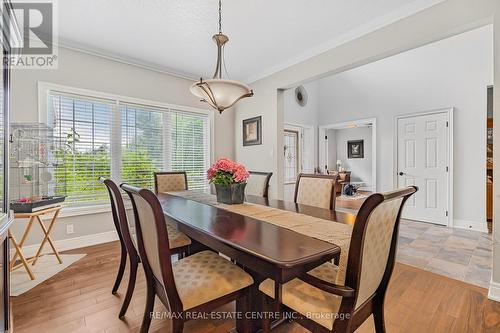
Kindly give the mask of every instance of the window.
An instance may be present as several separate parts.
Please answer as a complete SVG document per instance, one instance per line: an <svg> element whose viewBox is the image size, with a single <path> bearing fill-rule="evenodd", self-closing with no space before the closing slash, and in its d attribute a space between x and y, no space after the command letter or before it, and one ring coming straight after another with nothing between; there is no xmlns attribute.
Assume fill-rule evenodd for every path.
<svg viewBox="0 0 500 333"><path fill-rule="evenodd" d="M186 113L178 110L172 110L170 117L171 128L170 143L172 153L171 164L173 171L187 171L188 187L191 189L202 189L208 186L206 174L207 166L204 161L209 160L208 142L209 138L208 133L208 125L207 118L199 115Z"/></svg>
<svg viewBox="0 0 500 333"><path fill-rule="evenodd" d="M142 107L127 105L120 108L121 114L121 130L122 134L121 147L122 154L121 159L121 180L126 183L132 184L139 187L153 188L154 184L153 173L164 169L165 161L164 132L164 127L163 118L168 115L163 111Z"/></svg>
<svg viewBox="0 0 500 333"><path fill-rule="evenodd" d="M189 188L196 189L207 189L206 171L210 165L211 122L208 112L179 108L159 107L153 103L133 103L123 98L98 93L90 94L73 93L69 87L69 93L57 85L57 89L46 88L47 108L46 117L47 123L53 130L54 141L53 160L53 181L54 195L66 195L69 203L76 205L100 204L108 201L107 191L98 181L99 176L110 177L118 183L124 182L139 187L154 188L153 172L166 170L187 171Z"/></svg>
<svg viewBox="0 0 500 333"><path fill-rule="evenodd" d="M109 102L60 94L50 94L49 99L49 109L52 113L54 121L53 133L55 143L53 160L55 184L54 190L56 195L68 195L68 201L82 203L105 200L107 194L101 184L97 182L98 176L110 177L111 163L110 145L111 131L111 119L113 104Z"/></svg>
<svg viewBox="0 0 500 333"><path fill-rule="evenodd" d="M298 175L299 165L298 153L299 145L299 132L290 130L284 130L284 152L285 156L284 161L284 183L291 183L295 182Z"/></svg>

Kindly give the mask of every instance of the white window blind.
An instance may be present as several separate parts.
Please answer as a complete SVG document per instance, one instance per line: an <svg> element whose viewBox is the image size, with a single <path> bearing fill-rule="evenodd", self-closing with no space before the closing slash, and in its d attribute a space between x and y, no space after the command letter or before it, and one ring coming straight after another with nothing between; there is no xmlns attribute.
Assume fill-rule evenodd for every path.
<svg viewBox="0 0 500 333"><path fill-rule="evenodd" d="M55 158L57 162L54 168L55 186L55 195L67 195L67 202L82 204L93 202L106 201L107 192L98 181L98 176L110 177L111 165L110 143L111 139L111 117L114 104L110 101L93 99L85 97L74 96L55 92L50 92L49 97L49 109L52 113L55 145Z"/></svg>
<svg viewBox="0 0 500 333"><path fill-rule="evenodd" d="M187 171L188 185L189 189L203 189L208 188L208 182L206 176L206 171L209 167L210 162L209 145L210 138L209 133L209 126L208 116L199 114L188 113L178 110L171 110L170 115L170 127L171 167L173 171Z"/></svg>
<svg viewBox="0 0 500 333"><path fill-rule="evenodd" d="M164 170L165 161L164 136L164 118L168 116L168 110L160 110L141 106L129 105L123 105L120 107L121 119L122 148L121 169L122 181L129 184L139 187L154 188L154 172Z"/></svg>
<svg viewBox="0 0 500 333"><path fill-rule="evenodd" d="M76 205L84 205L101 204L109 201L106 189L98 180L100 176L110 178L119 183L126 183L139 187L152 189L154 185L153 172L158 171L187 171L189 189L207 189L206 171L210 165L210 116L206 113L166 108L133 103L100 93L95 93L99 98L61 89L63 91L47 90L48 105L47 114L48 123L54 130L56 164L53 177L56 195L67 195L67 202Z"/></svg>

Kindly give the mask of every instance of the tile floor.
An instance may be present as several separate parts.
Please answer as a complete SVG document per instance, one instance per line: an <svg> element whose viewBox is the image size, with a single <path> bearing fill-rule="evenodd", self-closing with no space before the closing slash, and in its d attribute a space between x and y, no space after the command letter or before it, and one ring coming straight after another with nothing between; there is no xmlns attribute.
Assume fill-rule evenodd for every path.
<svg viewBox="0 0 500 333"><path fill-rule="evenodd" d="M483 287L488 288L490 282L492 266L492 237L488 234L470 230L454 229L436 225L406 220L401 220L397 257L397 261L417 267L452 278Z"/></svg>

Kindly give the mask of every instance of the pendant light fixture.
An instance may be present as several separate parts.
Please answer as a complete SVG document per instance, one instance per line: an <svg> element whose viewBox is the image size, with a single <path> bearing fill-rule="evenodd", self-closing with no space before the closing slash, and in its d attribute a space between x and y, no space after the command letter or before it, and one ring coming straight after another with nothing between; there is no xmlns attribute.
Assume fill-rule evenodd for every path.
<svg viewBox="0 0 500 333"><path fill-rule="evenodd" d="M213 78L205 80L201 77L199 82L194 83L190 88L190 92L220 112L232 106L242 98L253 96L253 91L244 83L232 80L224 79L222 77L222 71L225 70L224 57L224 53L223 55L225 45L229 40L228 36L227 36L222 33L221 0L219 0L219 32L211 37L217 46L217 62Z"/></svg>

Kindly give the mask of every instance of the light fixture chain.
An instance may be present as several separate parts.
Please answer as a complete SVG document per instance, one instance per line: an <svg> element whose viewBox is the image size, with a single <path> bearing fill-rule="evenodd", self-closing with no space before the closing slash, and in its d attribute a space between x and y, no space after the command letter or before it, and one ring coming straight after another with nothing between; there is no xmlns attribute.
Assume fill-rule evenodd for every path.
<svg viewBox="0 0 500 333"><path fill-rule="evenodd" d="M218 21L219 25L219 33L220 35L222 33L222 29L221 25L222 27L221 8L221 0L219 0L219 23Z"/></svg>

